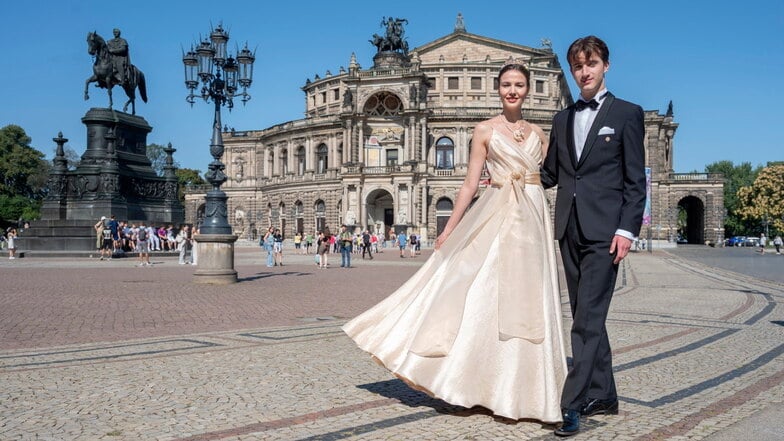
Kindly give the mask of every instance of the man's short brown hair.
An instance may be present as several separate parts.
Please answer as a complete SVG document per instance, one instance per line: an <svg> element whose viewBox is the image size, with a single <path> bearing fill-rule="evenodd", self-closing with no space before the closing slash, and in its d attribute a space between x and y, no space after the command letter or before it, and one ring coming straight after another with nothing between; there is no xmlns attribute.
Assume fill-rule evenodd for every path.
<svg viewBox="0 0 784 441"><path fill-rule="evenodd" d="M597 54L605 64L609 64L609 50L605 42L596 36L591 35L575 40L570 46L567 52L567 59L571 67L575 59L582 53L584 54L586 58L590 58L593 54Z"/></svg>

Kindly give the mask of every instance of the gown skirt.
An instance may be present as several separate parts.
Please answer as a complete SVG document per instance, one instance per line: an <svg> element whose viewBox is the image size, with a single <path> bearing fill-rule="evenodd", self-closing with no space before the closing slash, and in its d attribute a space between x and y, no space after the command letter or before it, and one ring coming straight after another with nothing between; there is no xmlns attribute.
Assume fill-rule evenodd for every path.
<svg viewBox="0 0 784 441"><path fill-rule="evenodd" d="M542 160L541 139L531 135L521 145L494 131L489 144L487 164L493 182L466 212L451 235L411 278L387 298L344 325L343 329L359 347L412 387L451 404L467 407L483 406L498 416L514 419L533 419L549 423L561 422L560 397L567 372L554 241L547 200L539 179L539 167Z"/></svg>

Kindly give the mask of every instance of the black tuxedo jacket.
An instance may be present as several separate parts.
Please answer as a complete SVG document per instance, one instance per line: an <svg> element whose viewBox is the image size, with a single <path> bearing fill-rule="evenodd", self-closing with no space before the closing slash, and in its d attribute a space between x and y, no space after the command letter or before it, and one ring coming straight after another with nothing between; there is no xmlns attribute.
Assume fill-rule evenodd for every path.
<svg viewBox="0 0 784 441"><path fill-rule="evenodd" d="M646 196L644 136L644 115L641 106L615 98L608 92L589 131L581 157L577 161L574 140L574 105L568 107L554 116L548 152L542 167L542 183L547 188L557 185L557 194L555 216L555 229L556 239L562 240L574 202L580 227L586 239L594 241L611 241L616 229L623 229L637 236L640 231Z"/></svg>

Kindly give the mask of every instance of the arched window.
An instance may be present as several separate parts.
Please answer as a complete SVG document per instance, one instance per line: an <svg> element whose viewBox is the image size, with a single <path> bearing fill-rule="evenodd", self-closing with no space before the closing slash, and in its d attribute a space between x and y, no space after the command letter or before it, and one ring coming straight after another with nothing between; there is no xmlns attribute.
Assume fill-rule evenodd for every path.
<svg viewBox="0 0 784 441"><path fill-rule="evenodd" d="M437 169L454 169L454 143L449 137L441 137L436 144L436 158L435 165Z"/></svg>
<svg viewBox="0 0 784 441"><path fill-rule="evenodd" d="M279 205L279 225L281 233L285 238L286 235L286 216L285 205L282 201Z"/></svg>
<svg viewBox="0 0 784 441"><path fill-rule="evenodd" d="M279 158L280 164L280 170L281 176L285 176L288 172L288 150L284 148L285 149L281 149Z"/></svg>
<svg viewBox="0 0 784 441"><path fill-rule="evenodd" d="M317 148L316 155L317 153L317 168L316 173L322 174L326 172L328 164L328 149L326 145L322 143Z"/></svg>
<svg viewBox="0 0 784 441"><path fill-rule="evenodd" d="M305 164L306 159L305 148L301 146L297 148L296 154L297 170L297 175L303 175L305 171L306 162Z"/></svg>
<svg viewBox="0 0 784 441"><path fill-rule="evenodd" d="M364 114L372 116L390 116L399 114L403 109L403 105L400 99L394 94L387 92L380 92L369 97L364 106Z"/></svg>
<svg viewBox="0 0 784 441"><path fill-rule="evenodd" d="M295 227L294 229L295 233L304 233L304 207L302 202L298 200L295 202L294 209L294 217Z"/></svg>
<svg viewBox="0 0 784 441"><path fill-rule="evenodd" d="M317 200L314 205L315 211L315 219L316 231L323 231L326 226L326 204L321 200Z"/></svg>
<svg viewBox="0 0 784 441"><path fill-rule="evenodd" d="M447 198L442 198L437 201L436 208L437 212L451 212L453 209L453 204L451 200Z"/></svg>
<svg viewBox="0 0 784 441"><path fill-rule="evenodd" d="M338 165L341 165L343 162L343 143L341 142L338 146L336 154L336 157L338 161Z"/></svg>

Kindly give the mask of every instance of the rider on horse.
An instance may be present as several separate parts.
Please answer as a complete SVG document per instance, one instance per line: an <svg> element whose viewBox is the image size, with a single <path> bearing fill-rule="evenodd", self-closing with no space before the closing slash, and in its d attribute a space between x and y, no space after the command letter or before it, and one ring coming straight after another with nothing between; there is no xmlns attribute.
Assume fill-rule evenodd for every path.
<svg viewBox="0 0 784 441"><path fill-rule="evenodd" d="M130 78L130 68L131 64L130 60L128 43L125 39L120 37L121 31L116 28L113 30L114 38L108 41L107 42L107 49L111 55L112 63L115 71L114 73L117 80L118 84L122 84Z"/></svg>

